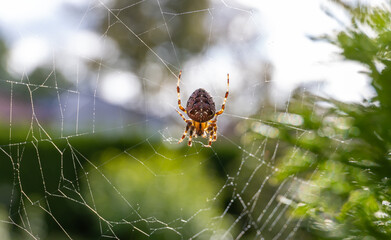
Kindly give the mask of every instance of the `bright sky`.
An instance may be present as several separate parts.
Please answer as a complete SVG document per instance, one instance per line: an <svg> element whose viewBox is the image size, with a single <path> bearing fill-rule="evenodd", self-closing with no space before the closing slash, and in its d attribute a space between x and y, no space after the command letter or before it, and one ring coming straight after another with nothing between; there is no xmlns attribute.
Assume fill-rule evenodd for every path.
<svg viewBox="0 0 391 240"><path fill-rule="evenodd" d="M265 49L268 57L274 65L275 69L275 74L273 80L278 90L275 95L280 95L280 91L286 93L290 91L298 84L310 81L323 81L326 83L322 92L330 96L346 101L359 101L371 95L372 91L368 86L368 81L364 75L359 73L363 68L356 64L340 61L337 53L339 50L327 43L317 42L311 41L307 36L318 36L332 33L337 30L342 28L336 21L325 14L322 8L334 6L328 0L299 0L295 1L279 0L270 1L266 0L253 1L249 0L244 0L247 4L255 8L259 9L262 20L265 24L262 24L267 34L267 39ZM337 13L340 20L344 21L348 24L347 18L340 12L336 8L332 8L333 13ZM360 1L362 2L370 2L373 4L383 2L375 0Z"/></svg>
<svg viewBox="0 0 391 240"><path fill-rule="evenodd" d="M238 2L254 9L255 19L265 32L266 40L262 40L265 58L270 60L274 66L273 82L276 87L276 96L283 92L287 94L299 83L317 80L327 82L325 90L328 95L344 100L356 101L369 96L371 92L364 75L358 73L362 68L356 64L338 62L337 50L328 44L315 42L308 39L307 35L316 36L330 32L341 27L332 18L328 18L321 9L321 6L327 6L327 0L299 0L295 1L285 0L242 0ZM65 22L62 10L64 3L82 6L86 5L90 1L64 0L16 0L4 2L0 10L0 24L3 34L12 45L9 68L18 74L31 72L34 68L45 62L52 61L53 55L61 51L69 53L73 52L88 58L102 54L99 44L99 36L80 27L75 27L79 23L72 20ZM103 97L115 103L131 100L134 94L127 94L130 85L134 83L134 76L129 73L123 73L119 79L123 88L109 89L114 84L106 84ZM380 0L360 1L375 4L384 2ZM231 5L237 5L233 1ZM229 63L221 63L229 66ZM223 2L228 4L228 0Z"/></svg>

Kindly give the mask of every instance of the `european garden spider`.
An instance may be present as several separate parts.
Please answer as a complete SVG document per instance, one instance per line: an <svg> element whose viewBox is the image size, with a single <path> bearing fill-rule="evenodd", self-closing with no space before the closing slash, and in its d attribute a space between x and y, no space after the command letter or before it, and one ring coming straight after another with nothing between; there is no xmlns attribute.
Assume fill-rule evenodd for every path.
<svg viewBox="0 0 391 240"><path fill-rule="evenodd" d="M177 86L178 104L179 109L186 113L191 120L187 120L182 113L176 110L178 113L186 123L186 128L181 139L177 142L180 143L184 140L186 136L188 131L190 131L189 136L188 146L192 146L192 137L201 136L205 138L209 135L209 144L203 146L207 147L211 147L212 142L216 141L217 137L217 117L223 113L225 109L226 102L229 92L229 74L227 74L227 89L223 103L220 111L216 112L215 104L213 99L207 91L201 88L194 91L189 98L187 102L186 109L181 105L180 92L180 87L179 87L181 76L182 71L180 71L178 78Z"/></svg>

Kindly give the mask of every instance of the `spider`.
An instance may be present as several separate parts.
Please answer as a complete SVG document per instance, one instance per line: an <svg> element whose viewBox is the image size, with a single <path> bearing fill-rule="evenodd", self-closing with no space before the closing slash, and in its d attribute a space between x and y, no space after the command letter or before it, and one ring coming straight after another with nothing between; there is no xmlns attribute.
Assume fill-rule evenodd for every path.
<svg viewBox="0 0 391 240"><path fill-rule="evenodd" d="M182 113L176 110L178 113L186 123L186 127L182 137L181 138L178 143L181 143L185 138L189 130L189 135L188 146L192 146L192 139L194 135L194 137L201 136L205 138L209 135L209 141L208 145L203 145L206 147L211 147L212 142L216 141L217 137L217 117L223 113L225 109L226 102L229 92L229 74L227 74L227 89L223 103L221 109L217 113L213 99L207 91L201 88L194 91L189 98L187 102L186 109L181 105L180 92L180 87L179 87L181 76L182 71L180 71L177 84L178 106L180 110L187 114L190 120L186 119Z"/></svg>

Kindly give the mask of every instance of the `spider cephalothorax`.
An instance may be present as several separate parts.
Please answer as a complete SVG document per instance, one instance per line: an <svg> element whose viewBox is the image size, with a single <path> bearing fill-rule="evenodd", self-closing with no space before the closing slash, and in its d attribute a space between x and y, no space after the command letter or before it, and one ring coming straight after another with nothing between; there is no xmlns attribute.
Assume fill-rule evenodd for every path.
<svg viewBox="0 0 391 240"><path fill-rule="evenodd" d="M178 77L177 89L178 99L178 103L179 109L186 113L190 118L192 120L187 120L177 109L177 111L184 121L187 123L185 131L182 137L178 143L182 142L186 136L189 130L189 138L188 145L191 146L192 144L192 137L201 136L205 138L209 135L209 143L207 147L211 146L212 142L216 141L217 137L217 116L222 114L225 108L225 104L229 93L228 89L229 85L229 76L227 73L227 89L223 103L220 111L216 112L215 104L213 99L207 91L201 88L194 91L189 98L187 102L186 109L181 105L180 94L180 89L179 85L181 76L181 71Z"/></svg>

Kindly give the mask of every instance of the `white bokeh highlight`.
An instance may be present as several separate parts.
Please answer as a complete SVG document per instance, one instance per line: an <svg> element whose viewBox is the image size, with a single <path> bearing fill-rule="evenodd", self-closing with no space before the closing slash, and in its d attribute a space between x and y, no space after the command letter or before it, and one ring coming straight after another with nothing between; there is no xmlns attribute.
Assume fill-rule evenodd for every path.
<svg viewBox="0 0 391 240"><path fill-rule="evenodd" d="M100 93L102 98L111 103L121 105L119 104L129 103L134 100L138 97L141 91L141 86L140 82L135 75L129 72L109 72L102 77L99 86ZM128 105L129 108L133 107Z"/></svg>

